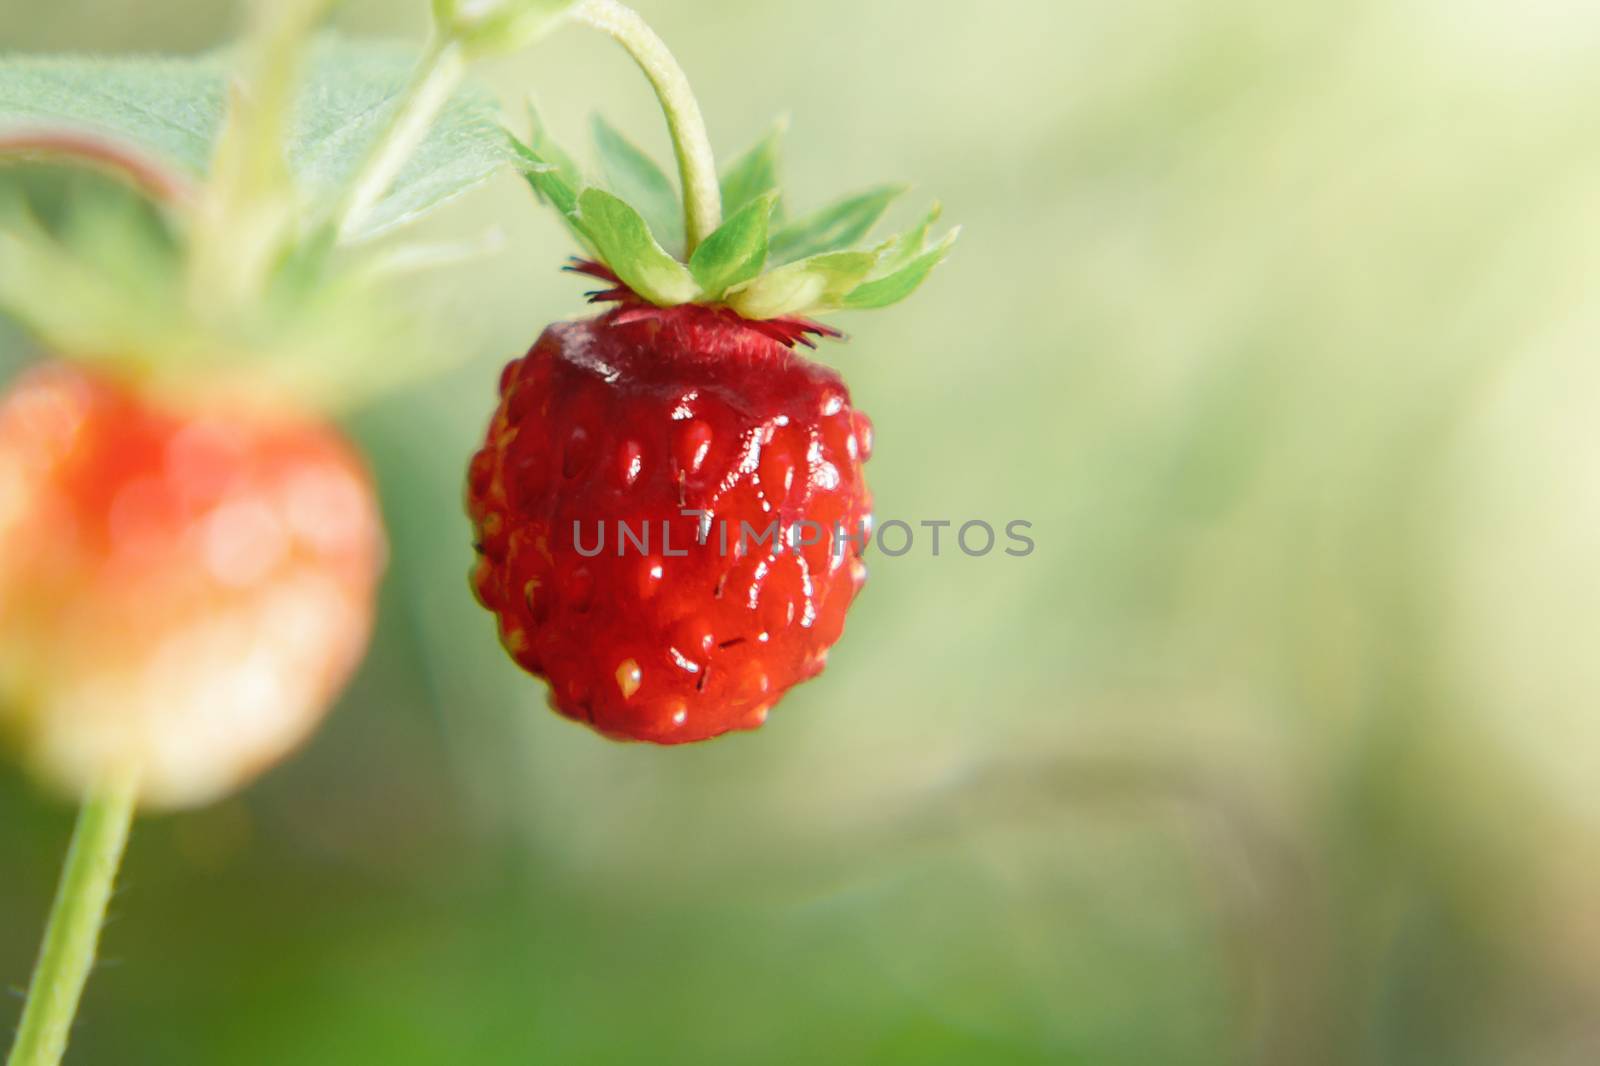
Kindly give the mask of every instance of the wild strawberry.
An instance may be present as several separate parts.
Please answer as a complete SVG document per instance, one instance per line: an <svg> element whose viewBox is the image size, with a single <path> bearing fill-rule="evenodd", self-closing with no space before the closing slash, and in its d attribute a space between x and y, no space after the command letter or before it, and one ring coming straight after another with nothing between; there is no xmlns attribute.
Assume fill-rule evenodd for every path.
<svg viewBox="0 0 1600 1066"><path fill-rule="evenodd" d="M554 325L502 375L499 407L469 471L468 502L481 553L473 581L481 601L497 615L502 641L519 664L549 681L553 708L610 736L679 744L758 726L789 687L820 673L867 573L861 558L869 534L870 500L862 469L871 449L871 427L837 373L797 355L794 346L839 333L808 318L821 310L882 306L911 293L949 249L950 239L927 241L933 214L919 228L867 251L842 250L864 237L897 190L874 191L794 223L782 224L770 141L740 160L723 179L722 201L732 214L681 261L662 248L708 215L702 202L679 230L666 211L652 221L610 192L581 185L566 158L536 131L533 145L522 147L529 180L598 258L574 267L608 283L591 297L620 305L594 319ZM598 138L607 169L640 189L670 192L670 182L643 155L602 124Z"/></svg>
<svg viewBox="0 0 1600 1066"><path fill-rule="evenodd" d="M785 343L730 313L691 305L666 309L631 301L595 320L551 326L526 356L507 367L489 439L472 463L469 495L483 555L474 577L478 595L499 618L503 642L522 666L549 679L555 709L610 735L672 744L760 725L771 705L791 686L820 672L866 572L860 558L870 503L861 467L870 450L871 424L854 410L839 375L795 355Z"/></svg>
<svg viewBox="0 0 1600 1066"><path fill-rule="evenodd" d="M165 409L107 381L59 363L29 371L0 401L0 717L39 773L64 788L81 790L114 764L135 763L142 769L143 802L163 807L201 803L239 785L289 752L313 729L357 663L367 643L384 546L370 480L352 450L330 429L260 414L191 414Z"/></svg>

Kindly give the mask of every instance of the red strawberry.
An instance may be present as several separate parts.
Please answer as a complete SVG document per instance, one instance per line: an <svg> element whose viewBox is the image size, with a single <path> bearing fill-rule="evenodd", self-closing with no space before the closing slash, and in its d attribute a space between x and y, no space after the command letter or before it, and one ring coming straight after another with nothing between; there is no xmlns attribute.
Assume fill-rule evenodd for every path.
<svg viewBox="0 0 1600 1066"><path fill-rule="evenodd" d="M0 401L0 718L41 773L62 786L79 790L112 763L133 759L143 767L144 803L169 806L203 802L236 786L286 754L312 730L357 663L367 642L384 548L371 482L353 451L330 429L256 412L227 417L172 411L67 365L50 364L28 373Z"/></svg>
<svg viewBox="0 0 1600 1066"><path fill-rule="evenodd" d="M593 298L621 304L599 318L549 327L527 355L506 368L488 439L470 467L468 497L481 557L473 579L480 600L497 615L504 644L521 666L549 681L554 709L614 737L678 744L759 726L788 688L821 672L863 579L871 503L861 469L871 449L871 427L836 373L795 354L813 335L840 336L811 319L817 313L885 307L909 296L947 255L956 233L932 239L937 206L921 224L888 240L861 246L900 188L880 187L792 221L776 185L776 137L770 137L718 175L686 79L646 28L600 20L652 75L673 135L684 197L679 224L671 181L614 129L598 121L595 141L615 192L590 184L536 122L530 143L516 145L528 181L596 258L573 268L608 282Z"/></svg>
<svg viewBox="0 0 1600 1066"><path fill-rule="evenodd" d="M503 643L522 666L549 681L554 709L614 737L678 744L760 726L770 708L791 686L820 672L866 574L860 557L871 504L861 468L871 448L871 426L835 372L798 356L787 342L825 329L799 320L752 323L726 310L689 304L667 309L650 305L619 289L603 294L625 302L599 318L551 326L527 355L507 366L488 439L471 464L468 499L482 554L473 580L481 601L498 616Z"/></svg>

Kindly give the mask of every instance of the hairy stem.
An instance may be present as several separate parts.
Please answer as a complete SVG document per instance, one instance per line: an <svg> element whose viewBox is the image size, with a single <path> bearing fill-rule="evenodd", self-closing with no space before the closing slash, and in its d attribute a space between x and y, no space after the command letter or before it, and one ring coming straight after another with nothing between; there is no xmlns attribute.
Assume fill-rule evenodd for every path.
<svg viewBox="0 0 1600 1066"><path fill-rule="evenodd" d="M464 77L467 65L462 42L452 37L436 37L423 57L392 121L351 186L337 219L340 238L345 239L358 232L370 212L392 186L406 162L425 138L434 121Z"/></svg>
<svg viewBox="0 0 1600 1066"><path fill-rule="evenodd" d="M611 36L629 52L653 86L667 120L673 142L683 191L687 256L721 224L721 198L714 156L703 116L684 72L662 40L636 12L615 0L581 0L573 10L572 18Z"/></svg>
<svg viewBox="0 0 1600 1066"><path fill-rule="evenodd" d="M101 928L135 812L137 774L128 772L114 775L87 795L79 814L8 1066L56 1066L63 1056L77 1007L96 955Z"/></svg>

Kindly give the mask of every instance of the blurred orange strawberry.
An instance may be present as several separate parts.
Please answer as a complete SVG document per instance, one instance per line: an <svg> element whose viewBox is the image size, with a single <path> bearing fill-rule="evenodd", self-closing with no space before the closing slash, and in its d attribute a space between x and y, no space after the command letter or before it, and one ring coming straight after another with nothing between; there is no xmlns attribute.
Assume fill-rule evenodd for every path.
<svg viewBox="0 0 1600 1066"><path fill-rule="evenodd" d="M123 763L140 767L143 804L170 808L206 802L244 783L295 748L319 722L365 652L386 548L371 480L351 447L328 427L258 410L179 412L66 364L46 364L27 373L0 399L0 721L34 769L50 783L74 792Z"/></svg>

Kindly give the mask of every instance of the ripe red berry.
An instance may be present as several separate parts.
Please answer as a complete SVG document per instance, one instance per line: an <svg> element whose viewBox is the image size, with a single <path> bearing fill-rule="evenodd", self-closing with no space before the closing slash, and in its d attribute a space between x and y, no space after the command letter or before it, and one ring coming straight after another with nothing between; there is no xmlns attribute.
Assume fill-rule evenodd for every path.
<svg viewBox="0 0 1600 1066"><path fill-rule="evenodd" d="M473 578L480 600L498 616L503 643L522 666L549 681L554 709L612 736L678 744L758 726L788 688L820 672L863 580L870 502L862 471L872 433L838 375L795 354L811 335L839 335L810 319L820 313L888 307L912 294L949 252L956 232L933 238L937 205L911 230L865 245L874 226L901 189L884 186L795 218L777 187L776 136L769 137L717 176L701 129L663 96L681 165L682 227L669 180L616 130L597 121L596 143L614 191L590 183L535 119L530 142L514 144L529 183L594 257L571 268L609 283L592 298L621 305L596 319L551 327L503 376L499 408L469 472L468 498L481 557ZM648 70L660 53L639 58Z"/></svg>
<svg viewBox="0 0 1600 1066"><path fill-rule="evenodd" d="M79 790L113 764L132 760L142 766L143 802L165 807L204 802L240 784L294 748L315 726L365 650L385 548L370 480L354 452L330 429L260 413L196 414L171 410L66 365L50 364L28 372L0 401L0 723L13 733L37 770L62 787Z"/></svg>
<svg viewBox="0 0 1600 1066"><path fill-rule="evenodd" d="M481 555L473 580L480 599L498 618L503 643L524 669L549 680L554 709L613 737L679 744L761 725L769 708L793 685L820 673L866 572L860 557L871 504L861 469L871 447L871 422L853 408L839 375L798 355L789 342L825 329L799 320L750 322L727 310L690 304L661 309L615 291L624 305L595 319L554 325L502 375L500 404L469 476L469 504Z"/></svg>

